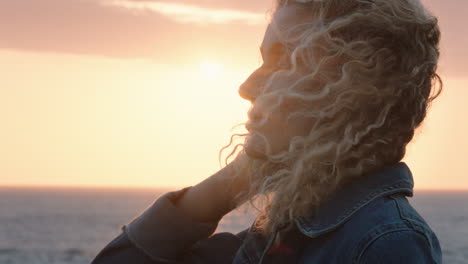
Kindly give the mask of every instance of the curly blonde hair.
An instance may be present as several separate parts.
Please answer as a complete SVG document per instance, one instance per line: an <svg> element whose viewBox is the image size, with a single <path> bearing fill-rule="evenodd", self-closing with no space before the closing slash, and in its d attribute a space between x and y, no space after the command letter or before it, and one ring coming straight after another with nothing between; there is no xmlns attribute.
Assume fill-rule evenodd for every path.
<svg viewBox="0 0 468 264"><path fill-rule="evenodd" d="M347 182L391 164L401 161L405 154L406 145L412 140L415 131L421 124L431 103L442 92L442 81L436 72L439 55L440 32L436 18L427 11L418 0L346 0L298 1L277 0L274 12L287 5L297 5L304 9L310 19L288 28L287 38L281 40L288 50L291 67L274 72L265 83L262 96L272 96L267 87L283 74L292 74L300 69L307 69L306 74L281 92L275 94L278 104L271 104L262 122L287 98L299 100L304 107L297 111L291 111L288 118L299 116L313 118L314 124L307 136L292 137L288 150L278 154L271 154L268 146L265 160L249 159L242 165L251 171L249 189L237 196L241 204L247 201L261 212L254 224L264 234L270 234L277 230L276 244L280 243L283 235L292 225L295 218L318 206L325 198ZM244 142L236 145L226 159L244 154ZM219 153L232 145L235 137L245 138L249 134L233 134L229 144L221 149ZM254 201L261 201L262 207L258 208Z"/></svg>

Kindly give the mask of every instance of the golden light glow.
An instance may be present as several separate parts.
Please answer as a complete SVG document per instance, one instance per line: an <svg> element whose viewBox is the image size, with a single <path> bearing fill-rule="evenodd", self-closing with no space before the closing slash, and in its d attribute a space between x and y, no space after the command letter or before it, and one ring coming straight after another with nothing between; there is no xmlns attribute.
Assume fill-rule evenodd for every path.
<svg viewBox="0 0 468 264"><path fill-rule="evenodd" d="M258 49L267 25L267 15L270 1L238 1L222 2L195 0L90 0L85 3L70 3L84 1L52 1L50 5L36 5L27 12L14 1L4 1L12 16L0 16L1 24L8 25L2 34L5 40L0 51L0 185L12 185L156 187L169 187L174 188L196 184L219 170L218 151L227 144L233 132L242 134L246 131L230 130L235 125L246 121L250 102L241 98L238 93L239 86L262 62ZM427 0L440 16L442 31L447 33L442 43L440 72L445 83L443 94L435 101L424 122L409 145L405 159L414 174L416 189L468 189L468 179L465 168L468 146L468 124L465 120L468 79L462 69L466 68L466 60L457 58L463 58L465 29L457 18L461 17L451 5L443 5L441 1Z"/></svg>
<svg viewBox="0 0 468 264"><path fill-rule="evenodd" d="M237 89L254 67L238 68L208 60L200 63L170 66L135 60L108 59L90 56L17 52L0 52L0 71L4 73L0 90L0 119L2 126L0 141L0 181L4 185L135 186L176 187L196 184L218 170L218 150L228 142L232 126L246 120L246 114L250 104L238 96ZM463 88L468 84L468 80L446 81L446 89L429 113L422 130L410 145L405 159L414 174L417 189L442 189L467 188L468 182L463 176L463 155L456 154L458 149L468 149L468 142L463 135L468 128L455 117L464 111ZM445 164L442 166L431 166L427 164ZM445 135L450 130L451 140ZM26 71L29 78L23 78Z"/></svg>
<svg viewBox="0 0 468 264"><path fill-rule="evenodd" d="M218 63L208 62L202 62L200 65L200 73L205 79L212 80L218 79L222 78L222 65Z"/></svg>
<svg viewBox="0 0 468 264"><path fill-rule="evenodd" d="M221 9L205 8L193 5L164 2L154 1L142 1L120 0L114 0L112 1L108 1L102 2L103 5L120 7L135 11L146 11L155 12L181 23L208 24L223 24L235 22L240 22L251 25L256 25L265 23L265 15L262 13L258 13L228 9Z"/></svg>
<svg viewBox="0 0 468 264"><path fill-rule="evenodd" d="M156 64L148 61L112 59L91 56L0 51L0 71L4 73L0 90L0 119L2 126L0 141L0 185L133 186L178 187L199 182L219 169L218 160L218 150L228 142L232 125L242 122L248 109L248 103L237 95L238 85L249 72L212 62L178 65ZM29 78L23 78L26 71Z"/></svg>

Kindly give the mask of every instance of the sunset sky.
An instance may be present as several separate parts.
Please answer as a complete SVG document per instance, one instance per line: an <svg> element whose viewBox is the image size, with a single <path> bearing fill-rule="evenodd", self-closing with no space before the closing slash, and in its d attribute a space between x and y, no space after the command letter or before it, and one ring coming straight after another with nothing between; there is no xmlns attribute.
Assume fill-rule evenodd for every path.
<svg viewBox="0 0 468 264"><path fill-rule="evenodd" d="M244 121L250 104L238 96L237 88L261 62L259 48L272 6L271 0L173 0L155 1L133 0L14 0L0 2L0 185L149 187L181 187L195 184L219 170L218 150L229 142L232 126ZM425 4L438 16L443 36L440 72L445 84L443 93L434 103L424 124L409 147L405 161L413 172L416 189L468 189L468 177L464 167L468 162L468 112L464 106L468 97L468 37L467 20L468 2L456 0L424 0ZM233 130L245 132L242 127Z"/></svg>

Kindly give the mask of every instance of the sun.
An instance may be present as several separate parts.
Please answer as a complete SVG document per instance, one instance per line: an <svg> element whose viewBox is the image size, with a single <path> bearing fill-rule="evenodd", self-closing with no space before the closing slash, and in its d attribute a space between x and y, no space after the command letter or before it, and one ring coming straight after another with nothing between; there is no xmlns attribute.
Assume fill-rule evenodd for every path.
<svg viewBox="0 0 468 264"><path fill-rule="evenodd" d="M200 63L199 70L200 68L200 75L206 79L211 80L219 79L221 77L222 73L222 64L213 62L205 62L207 61Z"/></svg>

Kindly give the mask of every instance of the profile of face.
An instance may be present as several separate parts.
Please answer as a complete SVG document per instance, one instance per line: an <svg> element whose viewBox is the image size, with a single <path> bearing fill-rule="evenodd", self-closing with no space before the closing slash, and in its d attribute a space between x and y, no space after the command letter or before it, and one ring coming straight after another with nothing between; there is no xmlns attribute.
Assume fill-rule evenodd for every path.
<svg viewBox="0 0 468 264"><path fill-rule="evenodd" d="M286 30L280 30L299 23L301 19L299 15L302 10L296 5L288 5L277 10L267 28L260 49L263 61L263 64L251 74L239 88L239 95L245 99L251 101L252 106L249 112L249 121L245 124L249 133L244 145L244 149L247 155L256 159L265 159L267 150L265 139L269 142L270 154L277 154L284 151L288 151L291 139L295 136L306 136L312 127L312 119L301 116L291 118L287 120L288 113L294 108L297 108L300 104L293 99L289 98L282 100L280 106L274 110L262 124L258 126L258 122L264 115L267 107L273 103L271 96L261 96L266 93L279 92L289 88L296 80L302 76L300 69L291 74L282 73L277 71L282 70L287 70L291 67L290 62L290 56L285 45L281 41L286 33ZM263 90L263 85L271 75L277 72L273 82L268 85L268 91ZM289 49L294 48L289 45Z"/></svg>

